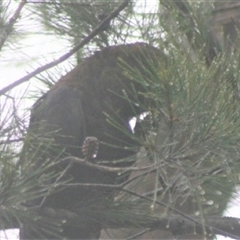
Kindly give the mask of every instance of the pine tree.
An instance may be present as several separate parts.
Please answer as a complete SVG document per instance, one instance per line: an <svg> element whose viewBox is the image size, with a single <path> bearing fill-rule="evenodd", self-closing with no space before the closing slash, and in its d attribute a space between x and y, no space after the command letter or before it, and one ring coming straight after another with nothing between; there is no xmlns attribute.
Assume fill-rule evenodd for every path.
<svg viewBox="0 0 240 240"><path fill-rule="evenodd" d="M68 53L60 59L46 66L42 64L42 58L30 61L33 72L0 90L1 98L1 164L0 225L1 229L19 228L26 223L33 229L48 232L60 239L62 224L69 223L83 224L84 220L78 213L78 208L73 213L67 209L41 209L29 205L29 201L33 201L66 187L66 182L60 182L56 188L51 182L60 176L50 170L56 162L50 162L26 174L29 165L34 164L34 158L23 166L20 161L23 143L31 140L27 134L29 108L23 114L23 98L33 102L55 84L59 78L97 51L101 51L106 47L137 42L144 42L160 49L164 56L159 62L146 56L149 63L142 67L147 74L138 71L120 59L121 68L134 84L139 84L144 91L145 102L140 101L142 91L131 92L135 96L132 104L138 105L144 110L141 115L136 113L134 133L135 139L140 145L138 154L130 159L136 161L134 165L127 167L131 174L125 182L120 181L114 185L88 186L94 189L115 189L115 201L110 203L107 208L103 207L89 213L93 219L102 223L104 227L101 238L156 239L172 239L176 237L183 239L195 239L212 238L216 234L239 238L239 219L223 218L222 215L239 184L239 157L240 131L238 79L240 53L238 43L239 2L233 1L225 3L219 1L212 2L183 0L177 1L160 0L153 6L147 1L85 1L77 0L73 2L63 1L31 2L22 0L19 4L9 4L2 2L0 6L0 24L2 31L0 42L2 62L7 61L12 53L18 62L26 61L15 57L26 50L26 46L20 47L29 35L37 33L39 28L44 34L64 41L64 52ZM38 91L18 92L25 81L37 85ZM107 173L115 170L112 166L103 170ZM111 124L117 128L117 123L113 118ZM45 58L51 63L51 53ZM90 162L89 167L99 167ZM67 64L58 64L67 59Z"/></svg>

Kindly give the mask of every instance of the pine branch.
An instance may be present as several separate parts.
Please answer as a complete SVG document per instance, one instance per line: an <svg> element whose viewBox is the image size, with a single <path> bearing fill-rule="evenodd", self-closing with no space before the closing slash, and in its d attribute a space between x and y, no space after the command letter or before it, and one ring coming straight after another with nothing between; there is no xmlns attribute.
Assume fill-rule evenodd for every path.
<svg viewBox="0 0 240 240"><path fill-rule="evenodd" d="M140 167L110 167L97 164L93 163L90 162L85 160L86 159L82 159L72 156L68 157L67 157L61 160L60 162L65 161L73 162L79 164L90 167L91 168L96 169L100 171L111 172L115 173L133 171L142 171L157 167L157 164L151 164L146 166Z"/></svg>
<svg viewBox="0 0 240 240"><path fill-rule="evenodd" d="M237 239L239 239L232 235L236 234L240 238L240 231L232 232L231 230L235 228L235 224L240 224L234 221L233 222L234 227L233 227L224 221L219 221L222 219L236 219L234 218L222 218L218 216L214 218L210 216L205 216L205 223L202 223L202 218L197 218L193 216L186 214L179 210L175 208L170 206L162 201L156 200L155 203L157 205L162 206L174 213L176 217L176 222L172 223L172 217L166 219L165 225L160 224L160 228L155 228L154 222L148 223L154 225L145 225L141 227L149 228L157 230L166 230L166 228L173 233L179 235L183 235L189 233L195 232L199 234L202 234L203 229L208 229L209 234L219 234L224 236L228 236ZM152 203L153 199L150 197L142 195L127 189L123 188L124 183L119 185L103 184L81 183L75 183L71 184L62 184L66 187L77 188L97 188L95 189L103 188L121 191L125 192L131 195L147 201ZM133 225L136 224L136 219L131 219L129 223L123 226L118 224L113 226L110 224L109 228L129 228L138 226L141 224ZM180 228L179 233L174 230L178 227ZM105 223L105 219L99 219L99 221ZM167 227L171 222L173 228ZM157 219L157 221L162 221L162 217L161 219ZM110 222L113 221L117 222L111 218ZM135 214L134 210L131 214ZM195 229L198 227L198 230ZM114 212L116 215L118 214ZM140 220L143 221L143 219Z"/></svg>
<svg viewBox="0 0 240 240"><path fill-rule="evenodd" d="M19 4L16 10L13 15L9 20L9 21L4 27L3 33L0 39L0 52L2 48L8 37L11 33L13 31L13 27L16 22L20 16L20 14L23 8L26 3L26 0L22 0Z"/></svg>
<svg viewBox="0 0 240 240"><path fill-rule="evenodd" d="M74 54L93 39L96 35L100 33L102 30L112 19L116 18L121 11L129 5L130 0L125 0L120 6L107 17L87 36L78 44L68 52L57 59L45 65L38 68L32 72L25 76L17 80L13 83L0 90L0 96L10 90L27 81L38 74L51 68L66 60Z"/></svg>
<svg viewBox="0 0 240 240"><path fill-rule="evenodd" d="M107 217L111 211L117 212L115 209L105 210L96 214L92 217L107 227L116 229L123 228L137 228L145 228L153 230L159 230L170 231L174 235L179 236L194 233L201 235L204 234L209 236L216 234L235 239L240 239L240 230L239 226L240 218L205 216L205 223L201 223L202 219L191 216L188 217L195 220L194 222L185 219L180 216L174 215L162 217L154 215L135 213L132 211L127 211L121 214L121 218L112 219ZM35 225L39 221L46 219L53 222L63 222L66 226L70 223L74 222L83 226L88 223L89 215L85 215L81 212L80 214L61 209L43 208L28 208L30 209L25 209L31 217L35 215L42 216L35 220ZM9 216L6 219L6 210L2 207L0 210L0 217L1 225L0 229L3 230L9 228L19 228L21 224L17 218ZM22 223L31 224L30 219L26 220L22 219ZM207 233L203 233L203 226L204 224L207 231ZM18 216L21 216L20 212Z"/></svg>
<svg viewBox="0 0 240 240"><path fill-rule="evenodd" d="M179 0L177 1L163 1L162 3L165 7L169 9L169 11L175 10L178 14L179 19L177 21L183 22L187 22L188 26L183 32L186 36L189 44L192 48L193 50L197 50L202 49L204 50L205 59L208 66L210 66L214 58L218 55L221 50L219 43L215 40L215 38L213 30L209 27L212 25L202 25L204 21L203 21L199 18L200 14L192 14L194 13L194 9L190 3L186 0ZM202 37L205 41L206 46L204 46L202 41L199 41ZM202 29L206 29L205 33L203 35Z"/></svg>
<svg viewBox="0 0 240 240"><path fill-rule="evenodd" d="M240 220L239 218L225 217L205 216L205 224L201 222L203 218L197 218L194 216L189 216L190 219L194 219L194 222L185 219L179 216L175 215L164 217L142 214L135 213L131 211L124 213L124 220L121 216L121 219L115 218L116 219L107 218L108 211L112 211L111 210L105 210L96 217L98 221L102 223L109 228L113 228L117 229L122 228L136 228L137 225L140 228L149 228L153 230L166 230L171 232L175 235L179 236L191 233L203 234L207 234L209 235L216 234L236 239L240 239L240 231L239 224ZM82 224L86 223L87 217L82 214L78 214L63 210L55 210L48 208L38 209L39 214L45 217L57 219L65 220L77 223ZM203 226L204 224L207 231L207 233L203 233ZM114 213L117 210L113 209Z"/></svg>

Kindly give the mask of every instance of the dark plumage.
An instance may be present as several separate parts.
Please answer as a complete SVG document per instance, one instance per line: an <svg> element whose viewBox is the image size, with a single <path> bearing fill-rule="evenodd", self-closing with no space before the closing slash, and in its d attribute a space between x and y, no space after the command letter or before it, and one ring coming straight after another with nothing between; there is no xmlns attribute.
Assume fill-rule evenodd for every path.
<svg viewBox="0 0 240 240"><path fill-rule="evenodd" d="M46 160L56 161L70 155L83 158L82 149L83 142L87 136L96 137L100 142L97 156L94 161L106 160L110 161L130 157L136 153L138 144L134 138L129 125L129 119L147 110L138 105L139 101L144 105L145 98L143 94L145 90L141 84L131 80L129 74L123 69L123 65L147 78L149 77L146 70L150 64L148 59L157 59L159 52L155 47L141 43L109 47L85 59L82 63L60 79L56 85L37 101L32 110L28 136L35 136L35 138L24 145L22 162L28 162L31 156L31 152L34 152L34 167L40 167ZM103 204L110 193L101 190L81 189L76 190L70 188L61 191L50 196L43 202L43 206L59 209L65 209L75 212L76 209L84 211L85 207L94 203ZM67 173L65 177L76 183L107 183L114 184L117 178L116 174L109 174L74 163ZM101 224L92 220L88 227L72 226L63 229L62 237L69 239L89 239L98 238L102 227ZM26 225L21 231L21 239L30 238L34 239L42 237L28 230ZM50 148L38 148L37 152L32 149L40 143L42 135L47 140L52 139ZM68 163L61 163L57 171L64 169ZM44 238L53 238L50 234ZM31 204L39 204L40 200ZM128 162L121 165L129 165ZM94 234L91 229L95 229Z"/></svg>

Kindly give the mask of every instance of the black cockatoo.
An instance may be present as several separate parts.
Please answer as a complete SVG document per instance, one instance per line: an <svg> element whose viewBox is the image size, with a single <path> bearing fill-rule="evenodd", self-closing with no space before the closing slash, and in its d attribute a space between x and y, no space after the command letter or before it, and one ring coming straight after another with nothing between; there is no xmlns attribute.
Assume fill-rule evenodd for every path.
<svg viewBox="0 0 240 240"><path fill-rule="evenodd" d="M36 102L32 109L27 139L31 139L25 143L21 161L28 165L28 170L39 168L50 161L60 163L55 165L54 171L63 171L71 162L59 162L66 156L84 157L81 148L86 137L91 136L99 140L99 147L95 162L102 161L109 161L106 165L111 166L111 161L131 157L137 152L138 144L129 125L129 120L147 110L143 108L146 101L144 94L146 88L136 76L147 80L151 77L150 73L160 54L158 49L144 43L136 43L109 47L83 60L81 64L64 76L45 94ZM101 205L111 193L106 191L86 188L70 188L66 187L46 197L27 203L31 206L38 205L55 209L63 209L79 213L92 204ZM74 183L90 183L113 184L117 181L117 174L103 172L73 162L62 179ZM67 224L62 226L61 238L66 239L98 239L102 228L101 224L93 219L88 219L89 223L83 227L76 224ZM19 234L21 239L51 239L55 236L43 231L35 231L24 224ZM133 163L122 162L113 166L128 166ZM42 143L46 140L50 141L47 145Z"/></svg>

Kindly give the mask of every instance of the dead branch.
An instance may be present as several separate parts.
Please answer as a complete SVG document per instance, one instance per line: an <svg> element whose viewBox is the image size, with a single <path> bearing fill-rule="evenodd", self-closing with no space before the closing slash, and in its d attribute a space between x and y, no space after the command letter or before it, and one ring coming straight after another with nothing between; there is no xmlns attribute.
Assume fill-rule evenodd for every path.
<svg viewBox="0 0 240 240"><path fill-rule="evenodd" d="M147 166L139 167L113 167L105 166L94 163L92 163L88 161L87 160L72 156L70 156L61 160L61 162L63 161L67 161L72 162L86 166L96 169L100 171L111 172L115 173L133 171L142 171L147 170L151 168L156 168L157 166L157 164L152 164Z"/></svg>

